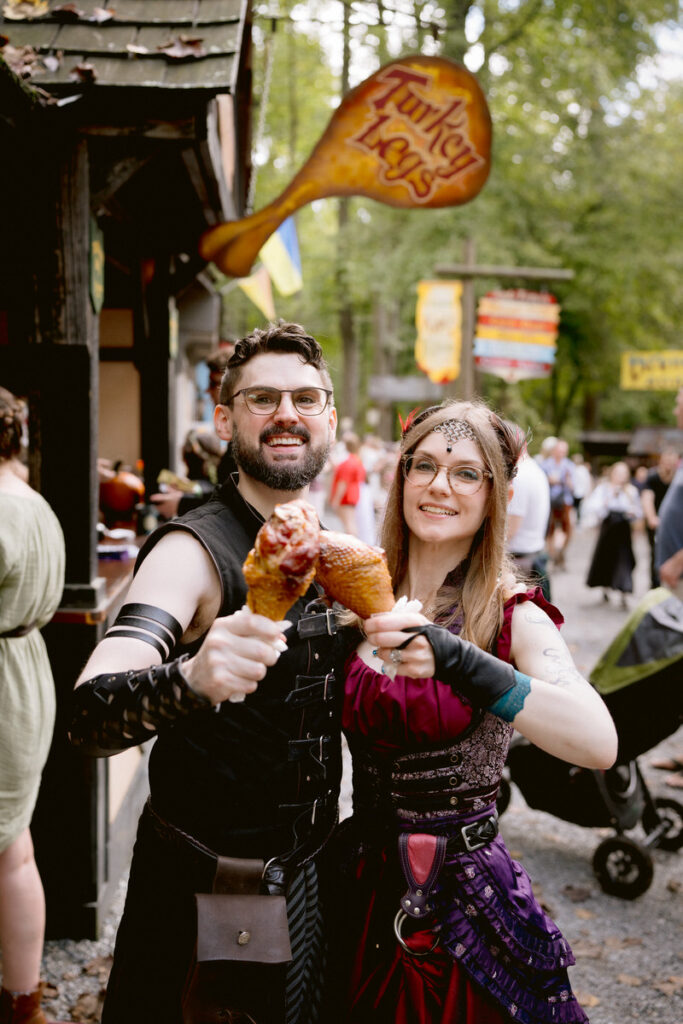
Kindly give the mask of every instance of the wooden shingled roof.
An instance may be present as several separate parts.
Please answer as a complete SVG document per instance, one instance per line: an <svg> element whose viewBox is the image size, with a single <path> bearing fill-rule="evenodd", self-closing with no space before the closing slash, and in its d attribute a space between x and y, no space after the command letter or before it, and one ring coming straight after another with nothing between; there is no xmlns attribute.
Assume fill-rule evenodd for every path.
<svg viewBox="0 0 683 1024"><path fill-rule="evenodd" d="M30 65L30 82L54 92L71 92L89 81L100 87L157 88L168 90L204 90L235 93L249 5L249 0L39 0L4 0L0 21L0 33L9 39L9 45L16 49L27 47L36 54Z"/></svg>

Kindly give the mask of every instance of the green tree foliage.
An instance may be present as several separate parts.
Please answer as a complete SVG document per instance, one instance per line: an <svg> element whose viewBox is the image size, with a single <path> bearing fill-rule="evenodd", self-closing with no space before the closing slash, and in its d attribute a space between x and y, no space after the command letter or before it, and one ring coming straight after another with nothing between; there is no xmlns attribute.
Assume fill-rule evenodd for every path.
<svg viewBox="0 0 683 1024"><path fill-rule="evenodd" d="M552 286L563 307L556 368L551 380L508 385L484 374L478 382L483 394L540 431L574 433L582 426L627 429L641 422L670 422L671 394L618 391L620 355L626 350L680 348L682 242L680 232L681 119L683 83L656 77L656 29L677 18L677 4L666 0L494 0L351 4L352 85L388 60L417 50L460 59L474 70L488 98L494 125L494 150L490 180L475 201L463 207L429 211L400 211L360 198L351 201L349 220L340 238L334 200L318 201L297 214L305 287L301 295L275 301L279 316L297 316L326 341L341 380L336 259L344 252L344 300L351 300L361 351L359 392L378 361L376 331L378 303L390 311L397 328L382 339L382 365L401 373L413 372L414 318L417 280L433 276L436 263L460 261L466 237L475 240L478 262L572 268L575 279ZM255 208L275 198L305 161L338 102L342 20L341 3L312 1L304 5L282 4L274 38L269 17L258 19L255 95L263 96L265 41L270 35L273 62L263 138L258 140ZM494 287L531 284L479 279L478 295Z"/></svg>

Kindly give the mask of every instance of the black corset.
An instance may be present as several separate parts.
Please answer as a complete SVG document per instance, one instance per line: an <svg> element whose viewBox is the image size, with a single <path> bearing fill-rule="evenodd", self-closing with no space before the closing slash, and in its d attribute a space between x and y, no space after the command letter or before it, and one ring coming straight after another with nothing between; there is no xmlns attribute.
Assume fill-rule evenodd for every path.
<svg viewBox="0 0 683 1024"><path fill-rule="evenodd" d="M472 723L456 742L444 747L403 754L397 757L372 752L351 736L349 741L353 759L353 783L354 813L382 825L391 820L408 823L418 820L438 820L459 815L472 815L494 804L513 728L494 715L484 714Z"/></svg>

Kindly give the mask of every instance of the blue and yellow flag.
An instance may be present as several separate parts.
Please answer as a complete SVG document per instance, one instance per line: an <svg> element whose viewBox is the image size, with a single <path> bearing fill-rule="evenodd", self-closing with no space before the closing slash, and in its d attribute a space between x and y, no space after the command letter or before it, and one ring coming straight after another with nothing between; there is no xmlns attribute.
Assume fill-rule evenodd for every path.
<svg viewBox="0 0 683 1024"><path fill-rule="evenodd" d="M237 279L237 284L268 320L275 320L275 311L271 286L271 281L265 266L261 266L249 277Z"/></svg>
<svg viewBox="0 0 683 1024"><path fill-rule="evenodd" d="M295 222L293 217L288 217L266 242L260 250L260 258L267 269L271 279L281 296L289 296L301 290L303 285L301 265Z"/></svg>

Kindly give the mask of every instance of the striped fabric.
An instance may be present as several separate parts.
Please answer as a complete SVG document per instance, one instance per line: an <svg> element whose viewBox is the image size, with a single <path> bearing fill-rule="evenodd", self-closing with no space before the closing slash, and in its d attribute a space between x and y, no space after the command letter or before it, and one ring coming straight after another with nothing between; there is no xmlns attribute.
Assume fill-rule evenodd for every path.
<svg viewBox="0 0 683 1024"><path fill-rule="evenodd" d="M321 998L321 984L324 971L325 950L323 943L322 925L318 894L318 883L316 867L313 862L308 862L299 871L292 882L288 896L287 905L292 955L292 961L288 968L286 982L286 1024L316 1024L319 1018Z"/></svg>

